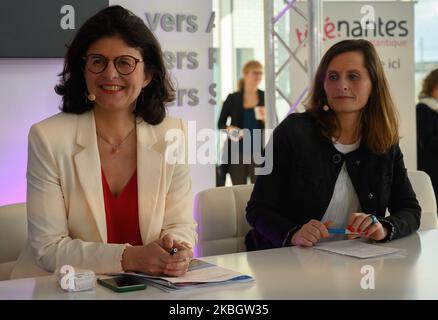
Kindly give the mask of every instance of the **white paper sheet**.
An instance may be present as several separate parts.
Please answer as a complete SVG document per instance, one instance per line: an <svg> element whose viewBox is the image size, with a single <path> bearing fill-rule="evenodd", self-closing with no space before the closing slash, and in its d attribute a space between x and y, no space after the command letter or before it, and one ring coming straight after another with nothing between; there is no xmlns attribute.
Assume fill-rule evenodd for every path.
<svg viewBox="0 0 438 320"><path fill-rule="evenodd" d="M218 282L225 281L237 278L244 275L242 273L227 269L217 266L210 266L212 267L205 268L189 271L184 275L179 277L159 277L162 279L170 282L175 284L180 283L203 282L205 283L210 282Z"/></svg>
<svg viewBox="0 0 438 320"><path fill-rule="evenodd" d="M188 272L184 276L176 277L154 276L148 274L142 273L126 272L128 273L113 273L108 275L129 275L145 281L165 291L170 291L200 287L203 287L213 285L246 282L254 281L254 278L236 271L228 269L197 259L193 259L190 264Z"/></svg>
<svg viewBox="0 0 438 320"><path fill-rule="evenodd" d="M363 259L381 256L400 252L403 250L399 249L386 247L365 243L360 240L343 240L341 241L329 241L318 244L313 247L316 249L330 252L354 257Z"/></svg>

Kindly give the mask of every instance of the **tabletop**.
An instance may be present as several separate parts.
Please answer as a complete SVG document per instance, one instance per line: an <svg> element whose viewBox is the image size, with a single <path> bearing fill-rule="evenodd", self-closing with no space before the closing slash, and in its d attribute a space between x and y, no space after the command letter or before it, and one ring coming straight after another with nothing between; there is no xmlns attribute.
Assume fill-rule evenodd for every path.
<svg viewBox="0 0 438 320"><path fill-rule="evenodd" d="M89 299L149 299L172 300L244 300L313 299L438 299L438 230L428 230L415 233L407 237L379 245L403 249L401 254L390 255L365 260L321 251L312 248L290 247L250 252L245 252L200 258L206 261L253 276L257 280L249 283L240 283L167 293L151 286L142 291L116 293L99 285L92 291L68 293L60 288L54 276L32 278L4 281L0 281L0 299L60 299L64 300ZM370 288L369 276L373 276L373 288ZM364 279L368 279L368 286L364 285Z"/></svg>

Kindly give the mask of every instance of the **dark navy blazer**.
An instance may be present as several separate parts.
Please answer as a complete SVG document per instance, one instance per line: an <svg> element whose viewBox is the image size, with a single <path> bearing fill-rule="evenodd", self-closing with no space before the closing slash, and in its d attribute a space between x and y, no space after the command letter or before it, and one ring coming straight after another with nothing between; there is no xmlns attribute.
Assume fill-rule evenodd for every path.
<svg viewBox="0 0 438 320"><path fill-rule="evenodd" d="M281 247L288 237L311 219L321 220L330 202L339 173L344 162L364 213L374 214L389 231L388 240L395 239L409 234L419 228L421 210L407 175L402 153L397 143L386 154L378 155L371 153L363 141L358 149L345 155L338 151L331 142L323 140L320 136L316 121L309 113L295 113L287 117L274 131L272 139L269 143L273 143L273 170L270 175L258 176L249 202L246 209L246 217L252 229L246 236L247 250L254 250ZM386 208L391 215L385 219Z"/></svg>

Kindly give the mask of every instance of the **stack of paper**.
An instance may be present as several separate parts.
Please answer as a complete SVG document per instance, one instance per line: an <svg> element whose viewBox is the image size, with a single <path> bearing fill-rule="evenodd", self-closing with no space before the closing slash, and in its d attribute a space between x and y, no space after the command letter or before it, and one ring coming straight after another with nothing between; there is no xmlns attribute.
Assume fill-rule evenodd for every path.
<svg viewBox="0 0 438 320"><path fill-rule="evenodd" d="M396 253L398 253L403 250L400 249L385 247L362 242L361 240L343 240L341 241L329 241L318 244L314 247L316 249L330 252L364 259L369 258Z"/></svg>
<svg viewBox="0 0 438 320"><path fill-rule="evenodd" d="M177 290L188 289L233 283L254 281L253 277L231 270L197 259L192 259L188 271L185 275L178 277L152 276L148 274L135 272L121 273L123 275L130 275L142 280L149 284L168 292Z"/></svg>

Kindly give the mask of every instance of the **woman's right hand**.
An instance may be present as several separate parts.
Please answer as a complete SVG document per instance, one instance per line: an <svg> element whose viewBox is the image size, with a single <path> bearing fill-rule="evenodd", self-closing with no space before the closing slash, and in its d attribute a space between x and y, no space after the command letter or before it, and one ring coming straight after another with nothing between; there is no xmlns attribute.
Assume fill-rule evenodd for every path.
<svg viewBox="0 0 438 320"><path fill-rule="evenodd" d="M328 238L329 234L327 228L332 222L328 221L322 223L317 220L313 219L307 223L302 226L293 236L291 240L291 244L297 246L301 246L310 247L316 244L320 238Z"/></svg>
<svg viewBox="0 0 438 320"><path fill-rule="evenodd" d="M147 273L153 275L179 276L184 275L187 271L190 261L193 256L192 250L186 246L180 244L176 241L174 246L178 249L178 252L172 255L162 246L162 240L157 240L146 245L126 247L122 257L122 268L126 271L134 271Z"/></svg>

